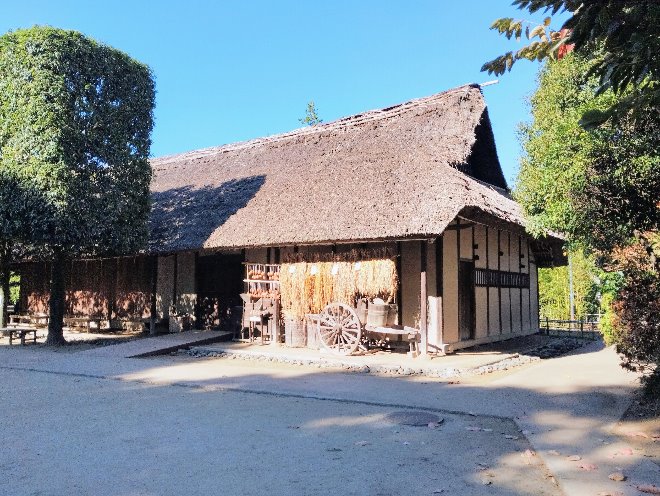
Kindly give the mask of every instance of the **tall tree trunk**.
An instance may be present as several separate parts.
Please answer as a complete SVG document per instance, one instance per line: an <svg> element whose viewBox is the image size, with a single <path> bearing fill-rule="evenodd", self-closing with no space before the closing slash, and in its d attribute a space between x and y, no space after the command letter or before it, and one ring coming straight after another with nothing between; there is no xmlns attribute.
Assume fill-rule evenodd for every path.
<svg viewBox="0 0 660 496"><path fill-rule="evenodd" d="M10 260L11 248L9 242L3 240L0 244L0 327L5 327L8 319L7 310L7 306L9 302L10 294Z"/></svg>
<svg viewBox="0 0 660 496"><path fill-rule="evenodd" d="M50 313L48 327L47 345L60 345L66 342L63 336L63 322L65 303L65 275L66 259L61 249L57 247L54 252L51 268L49 309Z"/></svg>

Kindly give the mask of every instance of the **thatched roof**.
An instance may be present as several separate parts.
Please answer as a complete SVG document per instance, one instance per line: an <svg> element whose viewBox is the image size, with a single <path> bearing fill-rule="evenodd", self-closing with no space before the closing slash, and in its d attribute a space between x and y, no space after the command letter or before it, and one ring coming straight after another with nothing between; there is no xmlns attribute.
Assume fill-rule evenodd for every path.
<svg viewBox="0 0 660 496"><path fill-rule="evenodd" d="M267 138L153 159L154 178L152 184L153 206L150 247L154 253L206 248L234 248L430 237L442 233L449 222L466 209L476 209L508 223L523 225L520 208L507 194L505 180L498 160L485 102L478 85L468 85L428 97Z"/></svg>

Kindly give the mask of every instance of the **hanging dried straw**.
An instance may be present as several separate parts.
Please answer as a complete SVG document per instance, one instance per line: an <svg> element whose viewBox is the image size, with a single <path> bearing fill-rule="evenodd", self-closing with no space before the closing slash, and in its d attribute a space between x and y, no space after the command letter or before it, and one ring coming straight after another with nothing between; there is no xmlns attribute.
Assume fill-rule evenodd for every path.
<svg viewBox="0 0 660 496"><path fill-rule="evenodd" d="M307 275L307 264L303 262L292 264L283 264L280 273L280 286L282 310L285 316L293 318L304 318L305 314L309 313L309 301L306 291L305 282Z"/></svg>
<svg viewBox="0 0 660 496"><path fill-rule="evenodd" d="M351 262L343 261L310 263L304 262L284 263L280 273L280 284L282 308L287 317L301 319L308 313L319 313L329 302L339 302L355 306L357 297L381 298L388 302L393 300L397 292L398 282L395 262L390 258Z"/></svg>

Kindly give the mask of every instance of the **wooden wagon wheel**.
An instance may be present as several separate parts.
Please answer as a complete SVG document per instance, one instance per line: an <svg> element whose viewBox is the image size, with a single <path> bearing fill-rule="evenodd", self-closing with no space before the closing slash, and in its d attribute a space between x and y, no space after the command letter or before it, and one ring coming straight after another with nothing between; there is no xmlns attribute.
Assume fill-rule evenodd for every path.
<svg viewBox="0 0 660 496"><path fill-rule="evenodd" d="M324 308L319 317L319 324L318 329L320 341L324 347L333 353L343 355L349 355L355 351L360 343L362 330L360 321L354 309L347 305L342 303L331 303Z"/></svg>

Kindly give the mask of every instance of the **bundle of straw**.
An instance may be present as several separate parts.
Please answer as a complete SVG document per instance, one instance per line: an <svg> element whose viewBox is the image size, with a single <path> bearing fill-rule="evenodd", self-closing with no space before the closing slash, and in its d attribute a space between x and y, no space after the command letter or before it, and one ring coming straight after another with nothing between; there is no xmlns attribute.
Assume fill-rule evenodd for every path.
<svg viewBox="0 0 660 496"><path fill-rule="evenodd" d="M395 262L391 259L378 259L358 262L337 261L333 262L319 262L313 263L303 262L283 263L280 275L280 285L282 309L287 317L302 319L309 313L318 313L330 302L339 302L354 306L358 297L381 298L388 302L393 300L397 292L398 282Z"/></svg>
<svg viewBox="0 0 660 496"><path fill-rule="evenodd" d="M388 302L392 301L395 297L398 286L398 280L395 262L390 259L372 260L361 262L360 266L360 270L356 271L356 291L360 296L370 298L381 298Z"/></svg>
<svg viewBox="0 0 660 496"><path fill-rule="evenodd" d="M282 311L287 317L300 319L304 318L305 314L310 313L308 296L305 289L305 280L307 276L307 264L304 262L293 264L283 264L280 273L280 287Z"/></svg>

